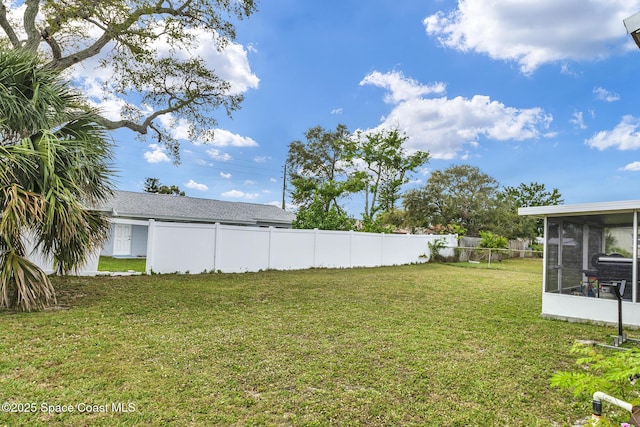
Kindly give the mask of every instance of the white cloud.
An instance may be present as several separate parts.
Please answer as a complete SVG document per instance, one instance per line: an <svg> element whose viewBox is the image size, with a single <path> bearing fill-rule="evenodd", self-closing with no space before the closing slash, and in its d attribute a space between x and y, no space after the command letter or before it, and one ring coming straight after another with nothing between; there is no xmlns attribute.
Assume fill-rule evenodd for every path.
<svg viewBox="0 0 640 427"><path fill-rule="evenodd" d="M331 114L338 115L342 114L343 110L342 108L336 108L331 111Z"/></svg>
<svg viewBox="0 0 640 427"><path fill-rule="evenodd" d="M605 58L617 50L632 49L632 42L622 29L622 20L635 13L640 7L640 0L538 0L534 1L520 0L503 1L479 0L459 0L457 9L447 13L440 11L425 18L423 22L428 35L436 37L442 45L464 52L471 51L485 54L494 59L516 62L523 73L528 74L545 63L560 63L566 60L592 60Z"/></svg>
<svg viewBox="0 0 640 427"><path fill-rule="evenodd" d="M253 159L254 162L259 163L265 163L272 157L262 156L255 156Z"/></svg>
<svg viewBox="0 0 640 427"><path fill-rule="evenodd" d="M400 72L396 71L385 74L375 71L368 75L360 82L360 86L368 84L387 89L388 93L385 97L385 102L390 103L396 103L412 99L418 98L423 95L434 94L444 94L446 89L446 84L439 82L432 85L423 85L416 81L406 77Z"/></svg>
<svg viewBox="0 0 640 427"><path fill-rule="evenodd" d="M252 138L248 137L244 137L233 133L227 130L221 129L216 129L214 132L214 137L212 145L220 147L234 146L235 147L257 147L258 145Z"/></svg>
<svg viewBox="0 0 640 427"><path fill-rule="evenodd" d="M501 141L534 139L546 136L552 117L539 108L520 109L507 106L486 96L476 95L471 98L457 97L450 99L446 97L426 98L421 95L440 92L426 89L433 86L425 86L411 79L404 78L400 73L395 72L385 75L375 72L365 78L360 84L372 84L386 88L389 92L384 99L393 101L393 108L376 129L398 127L407 133L409 138L405 146L408 151L420 150L429 152L432 158L449 159L456 158L465 146L477 147L479 138L483 137Z"/></svg>
<svg viewBox="0 0 640 427"><path fill-rule="evenodd" d="M247 56L247 52L241 44L231 42L221 51L214 47L219 43L208 34L198 34L199 48L196 52L198 55L202 56L210 69L215 69L217 74L223 79L231 83L231 92L235 94L243 93L249 90L258 88L260 80L251 70Z"/></svg>
<svg viewBox="0 0 640 427"><path fill-rule="evenodd" d="M206 150L206 152L213 160L222 161L229 161L233 159L233 157L227 153L221 152L220 150L214 149L210 149Z"/></svg>
<svg viewBox="0 0 640 427"><path fill-rule="evenodd" d="M172 50L167 42L167 38L164 34L160 34L152 47L156 49L160 57L177 56L181 59L187 59L191 56L197 56L202 58L209 69L215 70L217 75L230 83L232 94L239 94L258 87L260 80L251 70L246 51L242 45L234 42L228 42L223 50L217 49L220 45L217 35L194 29L187 29L186 32L195 39L196 46L190 49Z"/></svg>
<svg viewBox="0 0 640 427"><path fill-rule="evenodd" d="M583 116L583 112L576 112L573 114L573 118L568 121L575 126L577 128L582 129L586 129L587 127L584 122Z"/></svg>
<svg viewBox="0 0 640 427"><path fill-rule="evenodd" d="M207 185L195 182L192 178L184 185L188 188L197 190L201 191L205 191L209 190Z"/></svg>
<svg viewBox="0 0 640 427"><path fill-rule="evenodd" d="M229 173L220 172L220 177L221 177L225 179L229 179L233 176L231 175L233 174Z"/></svg>
<svg viewBox="0 0 640 427"><path fill-rule="evenodd" d="M166 35L160 34L149 48L156 49L158 58L173 56L183 60L195 56L201 57L208 69L214 70L221 79L230 83L230 94L238 95L259 87L260 79L252 72L245 47L235 42L228 42L222 51L217 48L219 44L216 35L188 28L187 32L195 39L195 47L173 50L169 46ZM106 117L112 120L119 120L123 118L123 108L128 104L125 100L113 94L113 88L110 82L115 71L108 64L103 67L101 63L107 56L114 45L108 43L100 54L87 59L76 65L71 70L71 75L75 84L79 85L82 91L90 97L94 105L101 109ZM86 39L79 41L87 46L101 36L99 29L93 25L85 25L78 28L79 33L85 34ZM170 127L175 133L174 137L186 139L185 132L188 128L188 122L177 123L178 128ZM148 106L136 105L144 117L152 112Z"/></svg>
<svg viewBox="0 0 640 427"><path fill-rule="evenodd" d="M152 163L169 162L170 159L166 152L165 148L157 144L150 144L149 147L153 151L146 151L144 154L144 158L148 163Z"/></svg>
<svg viewBox="0 0 640 427"><path fill-rule="evenodd" d="M616 93L608 91L606 89L599 87L594 87L593 92L596 96L596 99L601 100L607 102L612 102L620 100L620 95Z"/></svg>
<svg viewBox="0 0 640 427"><path fill-rule="evenodd" d="M165 114L158 117L163 126L170 130L173 137L180 140L187 140L191 139L190 131L191 125L189 121L185 119L176 120L173 114Z"/></svg>
<svg viewBox="0 0 640 427"><path fill-rule="evenodd" d="M259 194L253 193L247 193L237 190L231 190L221 194L221 196L225 197L234 198L255 199L259 197Z"/></svg>
<svg viewBox="0 0 640 427"><path fill-rule="evenodd" d="M282 202L276 201L273 201L265 203L267 205L278 207L280 207L282 206Z"/></svg>
<svg viewBox="0 0 640 427"><path fill-rule="evenodd" d="M640 161L635 161L633 162L628 164L622 168L620 168L620 170L625 171L630 171L635 172L640 171Z"/></svg>
<svg viewBox="0 0 640 427"><path fill-rule="evenodd" d="M588 146L602 150L612 147L622 151L640 149L640 133L637 131L640 126L640 119L634 117L630 115L625 115L620 123L612 130L601 131L585 141Z"/></svg>

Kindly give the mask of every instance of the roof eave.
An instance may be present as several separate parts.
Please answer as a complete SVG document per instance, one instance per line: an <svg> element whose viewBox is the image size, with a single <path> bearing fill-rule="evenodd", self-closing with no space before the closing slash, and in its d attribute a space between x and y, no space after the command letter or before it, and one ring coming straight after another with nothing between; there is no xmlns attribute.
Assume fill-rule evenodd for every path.
<svg viewBox="0 0 640 427"><path fill-rule="evenodd" d="M181 222L204 223L222 223L227 224L250 225L254 225L258 223L256 221L232 219L210 218L202 218L188 217L172 216L154 215L151 218L149 215L124 213L114 213L110 216L118 218L147 219L162 220L166 221Z"/></svg>
<svg viewBox="0 0 640 427"><path fill-rule="evenodd" d="M522 216L547 216L558 215L558 216L579 214L584 215L609 214L629 212L640 210L640 200L631 200L627 201L618 201L578 204L562 205L544 206L524 207L518 209L518 214Z"/></svg>

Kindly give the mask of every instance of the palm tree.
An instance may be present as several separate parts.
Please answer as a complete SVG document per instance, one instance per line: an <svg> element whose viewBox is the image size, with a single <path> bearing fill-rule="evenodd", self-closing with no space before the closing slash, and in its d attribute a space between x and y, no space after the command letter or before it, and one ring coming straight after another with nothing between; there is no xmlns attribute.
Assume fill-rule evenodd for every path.
<svg viewBox="0 0 640 427"><path fill-rule="evenodd" d="M29 260L30 247L34 246L45 255L52 258L57 273L64 274L80 267L91 253L102 245L107 235L108 221L99 213L86 208L101 203L112 194L110 161L111 157L111 145L106 138L106 130L97 122L97 115L89 108L80 94L76 93L57 71L41 67L38 58L27 52L0 50L0 306L30 311L56 303L55 291L45 272Z"/></svg>

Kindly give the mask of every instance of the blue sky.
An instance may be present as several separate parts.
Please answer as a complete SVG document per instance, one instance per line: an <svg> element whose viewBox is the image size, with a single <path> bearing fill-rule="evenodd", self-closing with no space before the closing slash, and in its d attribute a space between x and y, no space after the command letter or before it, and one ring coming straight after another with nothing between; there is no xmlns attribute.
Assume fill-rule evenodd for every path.
<svg viewBox="0 0 640 427"><path fill-rule="evenodd" d="M134 133L124 130L114 132L119 189L141 191L146 177L156 177L167 185L178 185L190 196L225 200L281 204L283 172L289 142L303 139L305 130L317 125L333 130L340 122L353 131L397 126L409 136L405 149L430 151L431 159L424 169L415 174L409 188L424 185L430 172L459 164L475 165L503 185L538 182L559 190L567 204L640 198L640 53L621 21L640 10L640 1L602 0L480 0L450 1L262 0L255 15L237 24L237 41L222 53L204 46L203 55L233 83L234 90L245 95L244 106L229 119L220 110L214 143L206 145L182 139L181 165L175 166L161 147L136 140ZM357 197L347 202L351 214L358 216L364 203Z"/></svg>

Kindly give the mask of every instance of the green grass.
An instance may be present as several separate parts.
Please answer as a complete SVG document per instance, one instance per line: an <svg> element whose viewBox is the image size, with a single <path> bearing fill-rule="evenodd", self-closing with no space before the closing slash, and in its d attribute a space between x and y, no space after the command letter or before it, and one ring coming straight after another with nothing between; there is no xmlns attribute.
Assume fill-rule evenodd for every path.
<svg viewBox="0 0 640 427"><path fill-rule="evenodd" d="M233 274L179 275L55 279L61 309L35 313L0 312L0 391L3 401L36 404L36 413L0 413L0 425L109 426L217 425L244 426L563 426L590 414L590 401L576 401L569 392L549 387L549 379L556 371L571 369L576 357L568 352L576 339L603 339L612 328L540 319L541 272L529 267L530 260L513 263L526 271L516 271L431 264L381 268ZM74 413L42 413L42 402L51 405L72 405ZM133 404L131 413L112 411L111 403ZM87 404L107 412L78 413L78 406Z"/></svg>
<svg viewBox="0 0 640 427"><path fill-rule="evenodd" d="M501 270L505 270L538 274L542 274L543 264L543 260L540 258L516 258L512 259L507 259L499 261L494 260L489 263L485 260L477 262L464 262L450 263L450 265L454 265L459 267L479 269L488 269L486 268Z"/></svg>
<svg viewBox="0 0 640 427"><path fill-rule="evenodd" d="M99 260L98 271L121 272L134 271L144 273L146 268L146 259L142 258L117 258L105 256L101 256Z"/></svg>

